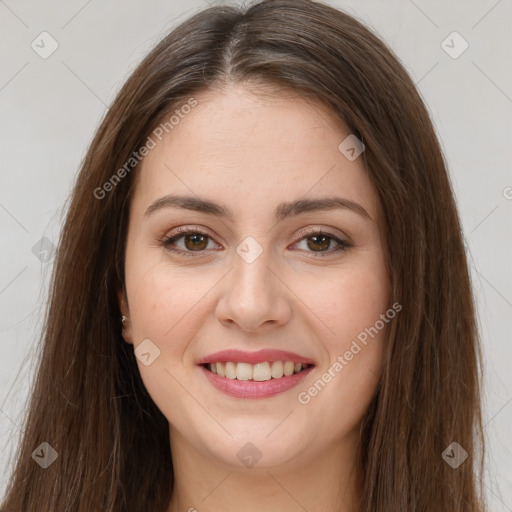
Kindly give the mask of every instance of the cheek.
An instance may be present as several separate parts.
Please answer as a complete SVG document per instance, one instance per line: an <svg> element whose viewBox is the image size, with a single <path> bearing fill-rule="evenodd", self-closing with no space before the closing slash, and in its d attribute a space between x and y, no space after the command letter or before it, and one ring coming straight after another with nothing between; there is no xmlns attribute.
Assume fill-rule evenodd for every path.
<svg viewBox="0 0 512 512"><path fill-rule="evenodd" d="M193 271L173 268L160 256L155 256L133 251L126 263L126 284L130 309L134 345L138 346L143 340L149 339L159 349L159 354L149 366L144 364L137 358L137 363L144 385L157 406L168 419L179 425L182 417L175 411L182 411L184 398L182 383L187 382L189 367L194 361L186 361L188 342L192 340L203 322L202 315L203 297L216 281L209 283L209 279L200 280L193 277ZM183 424L183 431L188 427Z"/></svg>
<svg viewBox="0 0 512 512"><path fill-rule="evenodd" d="M389 306L389 282L382 259L377 257L365 260L361 258L358 263L332 273L331 279L322 281L324 285L322 293L310 293L306 302L319 318L318 325L322 333L321 342L328 355L311 387L301 389L302 394L298 396L299 402L305 405L308 410L322 414L326 421L343 424L341 432L346 432L358 424L368 407L377 387L385 347L384 342L388 323L382 320L382 314L388 321L395 315L386 316Z"/></svg>
<svg viewBox="0 0 512 512"><path fill-rule="evenodd" d="M331 354L338 353L354 338L360 333L374 325L386 311L389 306L389 297L390 289L388 277L382 259L376 255L358 259L355 263L339 269L331 271L325 278L303 279L302 295L306 298L305 302L322 322L323 343Z"/></svg>
<svg viewBox="0 0 512 512"><path fill-rule="evenodd" d="M179 269L173 268L162 259L152 262L144 261L142 265L137 265L137 255L130 261L131 267L127 264L127 273L126 280L135 345L141 339L150 338L157 344L172 352L181 351L185 348L180 346L179 339L191 339L191 334L201 326L198 318L201 314L202 299L215 284L215 278L209 274L205 274L203 279L197 279L197 272L192 269Z"/></svg>
<svg viewBox="0 0 512 512"><path fill-rule="evenodd" d="M338 299L333 307L338 313L331 318L334 325L333 330L341 336L342 340L355 338L361 333L373 326L387 310L389 299L389 289L385 274L367 272L356 272L346 277L341 284L343 292L338 295Z"/></svg>

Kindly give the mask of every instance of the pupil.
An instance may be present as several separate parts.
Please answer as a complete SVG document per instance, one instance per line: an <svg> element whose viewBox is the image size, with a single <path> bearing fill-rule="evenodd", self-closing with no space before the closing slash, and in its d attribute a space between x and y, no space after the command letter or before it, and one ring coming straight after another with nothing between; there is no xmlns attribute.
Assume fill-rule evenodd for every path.
<svg viewBox="0 0 512 512"><path fill-rule="evenodd" d="M192 240L192 244L193 244L192 250L202 249L205 248L204 242L205 242L206 237L200 234L193 234L195 235L190 235L186 237L187 242ZM202 241L203 245L198 247L197 243L201 244Z"/></svg>
<svg viewBox="0 0 512 512"><path fill-rule="evenodd" d="M308 243L309 248L312 249L319 249L317 248L323 249L327 249L329 246L329 237L321 235L315 235L313 236L309 237L315 241L313 245ZM319 239L323 241L324 242L320 244L318 241ZM321 247L318 246L321 245Z"/></svg>

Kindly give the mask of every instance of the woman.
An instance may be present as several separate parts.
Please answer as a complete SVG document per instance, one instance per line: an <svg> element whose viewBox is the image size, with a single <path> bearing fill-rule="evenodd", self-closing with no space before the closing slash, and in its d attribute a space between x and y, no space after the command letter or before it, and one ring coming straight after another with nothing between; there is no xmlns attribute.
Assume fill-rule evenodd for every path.
<svg viewBox="0 0 512 512"><path fill-rule="evenodd" d="M361 23L334 8L307 0L266 0L243 10L218 6L199 13L175 29L140 64L119 93L94 138L75 185L56 259L40 364L16 464L2 509L6 511L59 510L90 511L272 510L476 512L484 508L478 478L483 450L479 395L478 334L461 229L443 157L431 121L410 77L389 49Z"/></svg>

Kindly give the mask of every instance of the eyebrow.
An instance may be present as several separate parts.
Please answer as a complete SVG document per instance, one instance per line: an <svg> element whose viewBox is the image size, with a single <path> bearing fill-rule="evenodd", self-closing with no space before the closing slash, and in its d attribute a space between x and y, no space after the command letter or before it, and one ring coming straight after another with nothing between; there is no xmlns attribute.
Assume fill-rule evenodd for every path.
<svg viewBox="0 0 512 512"><path fill-rule="evenodd" d="M337 209L348 209L370 220L373 220L364 207L358 203L341 197L323 197L325 198L304 199L300 199L290 202L284 202L279 204L275 210L274 215L275 221L278 222L286 218L298 215L305 212L318 211ZM157 211L166 208L179 208L196 211L212 215L233 222L235 217L232 211L225 206L206 199L192 196L174 195L166 195L154 201L145 211L144 217L148 217Z"/></svg>

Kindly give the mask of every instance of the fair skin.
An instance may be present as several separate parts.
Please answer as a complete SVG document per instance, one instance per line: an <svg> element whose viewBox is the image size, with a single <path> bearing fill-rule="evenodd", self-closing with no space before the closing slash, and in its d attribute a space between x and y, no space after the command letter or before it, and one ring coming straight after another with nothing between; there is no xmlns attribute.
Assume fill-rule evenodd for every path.
<svg viewBox="0 0 512 512"><path fill-rule="evenodd" d="M148 154L138 171L130 212L126 254L126 295L120 293L121 311L128 318L123 329L124 339L135 347L148 338L161 353L149 366L136 359L142 379L152 399L168 420L175 484L168 512L207 511L271 511L346 512L355 510L361 498L360 425L377 387L384 352L384 328L306 404L298 400L299 393L308 390L350 347L360 332L373 325L388 308L389 288L379 225L379 203L360 157L351 162L337 148L350 132L321 106L298 98L254 95L247 86L235 86L195 96L199 104ZM252 352L269 348L291 351L314 361L314 366L297 386L267 398L244 398L229 396L212 385L197 360L226 348ZM337 196L359 204L369 216L350 208L310 210L275 221L274 211L281 202ZM149 206L167 194L187 195L220 203L233 213L233 219L166 205L145 215ZM255 239L263 252L249 264L236 250L247 236ZM173 243L177 253L162 245L162 239L174 235L179 226L206 233L206 239L183 236ZM251 468L236 455L249 441L262 457ZM326 243L301 229L329 232ZM333 236L352 244L342 251Z"/></svg>

